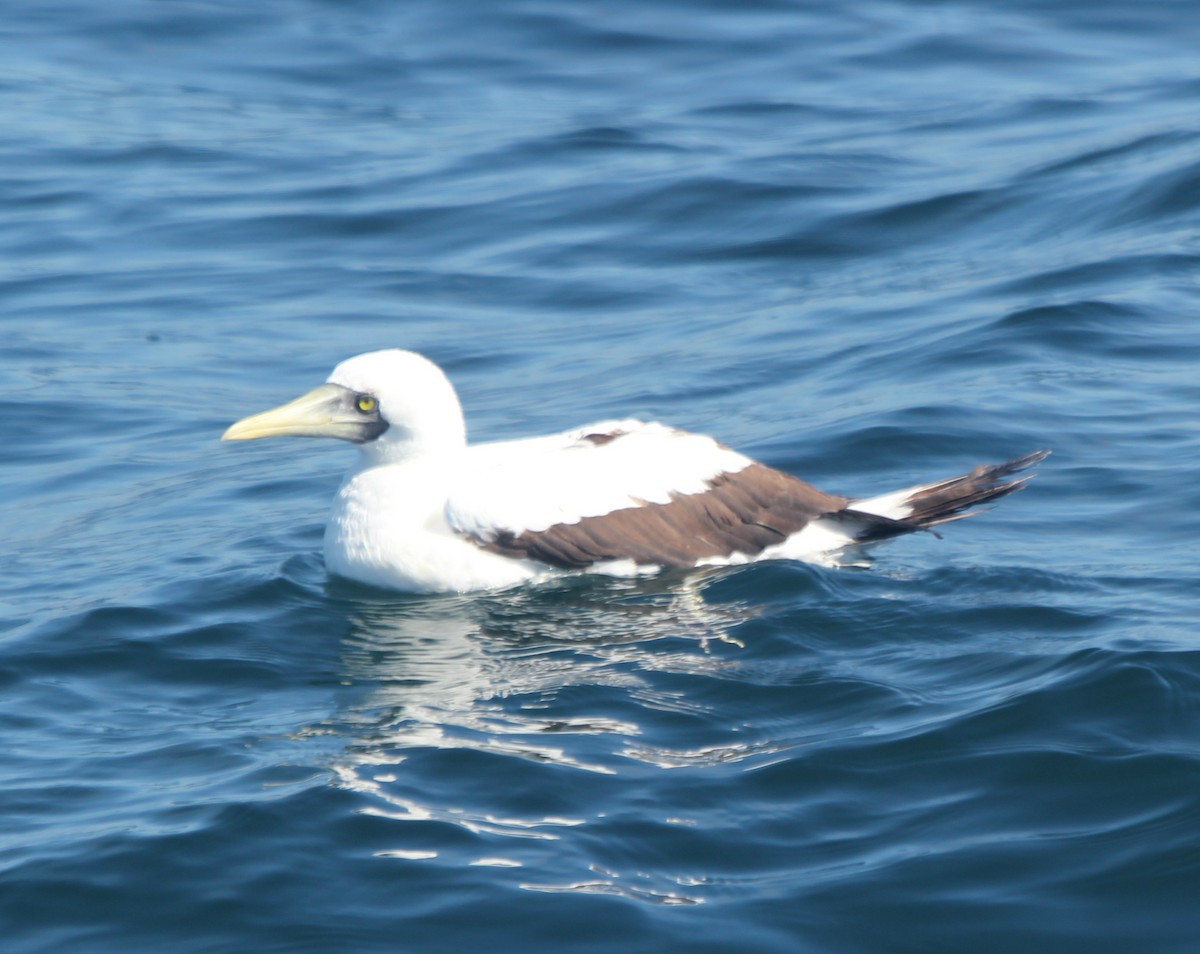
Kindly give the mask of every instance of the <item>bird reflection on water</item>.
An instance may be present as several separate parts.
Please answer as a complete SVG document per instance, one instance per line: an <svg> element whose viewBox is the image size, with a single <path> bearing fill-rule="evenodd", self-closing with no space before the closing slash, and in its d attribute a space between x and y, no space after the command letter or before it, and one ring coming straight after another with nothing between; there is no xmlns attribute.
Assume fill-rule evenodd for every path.
<svg viewBox="0 0 1200 954"><path fill-rule="evenodd" d="M657 692L644 673L649 670L706 672L725 664L713 651L714 642L741 649L730 629L753 615L747 606L706 603L696 581L656 587L634 581L585 582L471 598L420 598L361 607L345 645L346 675L373 686L369 695L348 717L352 723L372 728L372 745L406 749L422 746L478 748L611 773L611 765L581 765L560 748L534 740L562 733L637 736L639 727L626 721L588 715L549 715L555 695L574 687L601 686L622 688L647 707L686 710L693 705L675 693Z"/></svg>
<svg viewBox="0 0 1200 954"><path fill-rule="evenodd" d="M626 894L659 903L687 903L676 887L626 883L595 858L588 862L583 880L540 870L544 859L532 843L559 841L569 831L604 821L606 785L634 785L641 774L696 761L652 757L665 730L708 720L711 708L685 690L692 677L718 673L745 649L734 633L757 612L741 602L709 602L704 595L707 577L650 581L579 580L479 597L419 597L358 604L343 653L345 678L364 693L342 713L335 731L350 737L334 767L339 784L369 797L361 813L390 820L457 826L483 841L477 853L465 852L457 863L533 869L550 880L543 884L524 883L522 887ZM422 850L428 839L417 834L411 846L381 845L379 856L425 860L437 855ZM663 824L687 825L688 820L666 810ZM563 784L576 794L565 806L560 794ZM455 804L439 804L439 792L452 792ZM508 839L521 839L525 848L514 852ZM464 803L464 791L474 791L471 803ZM564 770L577 778L563 782Z"/></svg>

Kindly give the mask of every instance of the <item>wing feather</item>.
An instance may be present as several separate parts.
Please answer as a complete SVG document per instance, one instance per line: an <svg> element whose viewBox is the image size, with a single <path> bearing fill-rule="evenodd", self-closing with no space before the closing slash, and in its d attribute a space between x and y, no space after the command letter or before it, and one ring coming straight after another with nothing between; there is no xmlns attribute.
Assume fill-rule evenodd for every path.
<svg viewBox="0 0 1200 954"><path fill-rule="evenodd" d="M794 477L764 466L708 437L653 424L622 420L592 425L549 438L480 446L470 459L469 474L450 493L445 516L451 528L494 552L571 569L614 560L632 560L635 564L683 567L740 553L752 556L782 541L820 515L840 510L848 500L822 492Z"/></svg>

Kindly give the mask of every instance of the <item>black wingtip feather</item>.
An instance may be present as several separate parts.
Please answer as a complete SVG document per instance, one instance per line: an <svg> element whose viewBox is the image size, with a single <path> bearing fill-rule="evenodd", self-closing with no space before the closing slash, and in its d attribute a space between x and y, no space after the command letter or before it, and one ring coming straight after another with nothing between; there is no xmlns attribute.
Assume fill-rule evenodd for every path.
<svg viewBox="0 0 1200 954"><path fill-rule="evenodd" d="M920 489L908 500L914 511L906 520L924 528L928 528L967 516L970 509L1001 498L1024 488L1032 474L1012 480L1006 480L1049 457L1050 451L1043 449L1026 454L997 465L983 465L968 474Z"/></svg>
<svg viewBox="0 0 1200 954"><path fill-rule="evenodd" d="M999 499L1024 488L1033 475L1028 475L1011 480L1006 479L1037 464L1050 455L1051 450L1041 449L996 465L983 465L964 475L918 488L907 500L913 511L903 519L882 517L856 510L851 505L838 515L842 520L857 523L855 536L859 543L869 543L920 530L937 534L933 527L980 513L975 508Z"/></svg>

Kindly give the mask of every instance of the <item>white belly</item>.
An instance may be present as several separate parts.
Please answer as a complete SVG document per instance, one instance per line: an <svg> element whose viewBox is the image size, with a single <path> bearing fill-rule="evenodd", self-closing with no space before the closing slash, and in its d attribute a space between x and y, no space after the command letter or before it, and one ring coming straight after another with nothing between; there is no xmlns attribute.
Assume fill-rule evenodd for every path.
<svg viewBox="0 0 1200 954"><path fill-rule="evenodd" d="M454 534L444 522L445 474L409 464L369 468L348 475L335 498L325 534L325 562L329 573L370 585L413 592L453 592L512 586L551 573L546 568L528 561L510 559L489 552Z"/></svg>

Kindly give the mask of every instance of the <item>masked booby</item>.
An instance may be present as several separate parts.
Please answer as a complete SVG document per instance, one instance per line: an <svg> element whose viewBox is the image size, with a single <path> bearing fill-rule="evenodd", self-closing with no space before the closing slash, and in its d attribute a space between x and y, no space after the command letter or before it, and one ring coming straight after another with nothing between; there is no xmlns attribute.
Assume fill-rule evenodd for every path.
<svg viewBox="0 0 1200 954"><path fill-rule="evenodd" d="M357 444L360 454L337 491L324 537L325 563L332 574L379 587L414 592L459 592L508 586L567 572L624 574L778 559L833 564L842 551L959 519L971 508L1019 490L1028 478L1009 478L1048 456L1042 450L953 478L861 500L830 494L754 460L706 436L638 420L602 421L550 436L468 445L462 408L454 388L440 368L417 353L394 349L361 354L338 365L323 385L284 406L239 420L225 431L222 440L248 440L279 436L335 437Z"/></svg>

